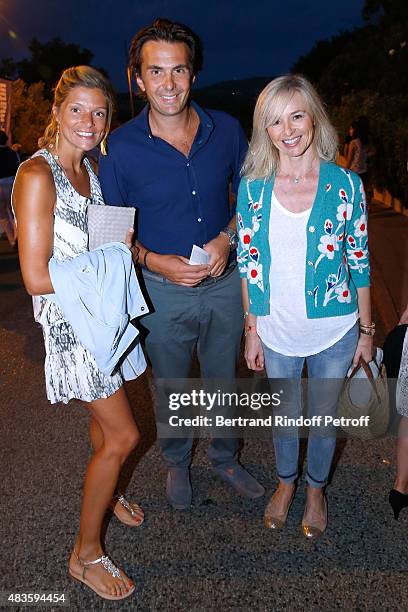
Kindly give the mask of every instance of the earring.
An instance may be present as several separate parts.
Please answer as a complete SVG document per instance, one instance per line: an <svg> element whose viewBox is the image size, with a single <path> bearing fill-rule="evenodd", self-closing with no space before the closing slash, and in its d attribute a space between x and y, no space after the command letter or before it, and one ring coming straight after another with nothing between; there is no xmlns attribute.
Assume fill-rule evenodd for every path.
<svg viewBox="0 0 408 612"><path fill-rule="evenodd" d="M59 138L59 124L57 124L57 131L56 131L54 147L55 152L53 155L56 160L60 159L59 158L58 152Z"/></svg>
<svg viewBox="0 0 408 612"><path fill-rule="evenodd" d="M102 155L105 156L107 155L107 146L106 135L105 135L100 144L100 150Z"/></svg>

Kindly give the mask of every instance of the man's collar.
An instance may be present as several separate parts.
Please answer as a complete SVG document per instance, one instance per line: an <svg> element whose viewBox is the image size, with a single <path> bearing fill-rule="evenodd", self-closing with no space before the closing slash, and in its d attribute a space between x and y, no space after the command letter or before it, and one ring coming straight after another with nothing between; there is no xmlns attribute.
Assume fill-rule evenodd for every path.
<svg viewBox="0 0 408 612"><path fill-rule="evenodd" d="M191 99L190 103L191 107L196 111L199 117L200 123L198 128L201 132L203 140L207 140L214 127L213 119L195 102ZM146 104L138 115L134 119L134 124L145 132L150 139L154 139L149 122L149 115L150 105Z"/></svg>

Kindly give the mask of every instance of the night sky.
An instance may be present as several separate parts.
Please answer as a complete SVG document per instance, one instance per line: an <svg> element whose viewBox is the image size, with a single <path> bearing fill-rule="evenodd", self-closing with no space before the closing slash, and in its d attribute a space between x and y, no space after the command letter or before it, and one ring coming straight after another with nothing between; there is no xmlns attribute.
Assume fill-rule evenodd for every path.
<svg viewBox="0 0 408 612"><path fill-rule="evenodd" d="M307 53L316 41L333 35L341 31L362 25L361 10L365 0L286 0L278 3L273 0L171 0L65 0L0 0L0 58L7 57L18 59L29 55L27 45L35 35L42 43L57 35L66 42L76 43L91 50L94 54L93 65L107 70L115 87L119 90L126 91L125 66L125 46L129 46L132 37L138 29L150 23L157 17L167 17L184 22L200 35L204 43L204 68L198 80L198 86L231 79L255 76L274 76L287 72L300 55ZM17 33L17 38L9 37L9 29Z"/></svg>

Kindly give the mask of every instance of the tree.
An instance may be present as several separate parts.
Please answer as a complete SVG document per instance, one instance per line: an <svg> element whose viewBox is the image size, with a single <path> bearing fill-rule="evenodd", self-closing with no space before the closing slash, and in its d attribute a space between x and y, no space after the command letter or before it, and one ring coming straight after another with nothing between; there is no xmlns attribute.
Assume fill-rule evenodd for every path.
<svg viewBox="0 0 408 612"><path fill-rule="evenodd" d="M408 19L408 3L404 0L365 0L365 3L362 12L363 17L367 20L378 19L383 22L390 22L403 21Z"/></svg>
<svg viewBox="0 0 408 612"><path fill-rule="evenodd" d="M344 134L351 121L362 115L366 116L370 125L371 137L377 154L370 162L376 184L389 189L392 194L405 200L408 206L408 176L406 171L408 142L408 131L405 118L408 108L408 0L365 0L363 15L367 24L350 32L343 32L329 40L319 41L307 55L300 58L293 68L294 71L302 72L312 80L330 107L330 112L340 133Z"/></svg>
<svg viewBox="0 0 408 612"><path fill-rule="evenodd" d="M16 74L16 63L11 59L13 58L6 57L1 60L0 65L0 77L8 79L12 79L15 78Z"/></svg>
<svg viewBox="0 0 408 612"><path fill-rule="evenodd" d="M14 63L10 58L4 58L0 65L0 75L10 78L19 78L29 85L41 81L45 84L45 90L46 95L50 95L51 89L58 79L62 71L70 66L81 65L89 65L93 57L93 55L91 51L76 44L63 42L60 38L56 37L45 43L41 43L34 37L29 46L31 57Z"/></svg>
<svg viewBox="0 0 408 612"><path fill-rule="evenodd" d="M92 52L87 49L82 49L79 45L71 43L65 43L59 38L54 38L45 43L40 43L35 37L28 46L31 53L31 59L24 59L17 63L18 73L19 77L29 84L44 81L47 90L57 81L62 71L68 67L76 65L88 65L91 61L93 56Z"/></svg>
<svg viewBox="0 0 408 612"><path fill-rule="evenodd" d="M338 106L331 108L330 115L340 135L345 135L351 122L362 116L367 119L370 130L369 143L370 147L375 153L369 160L369 166L377 188L381 189L386 188L395 196L406 202L408 201L408 182L407 165L408 137L408 125L405 118L408 113L408 97L403 95L393 96L384 96L371 91L360 91L355 93L345 95Z"/></svg>
<svg viewBox="0 0 408 612"><path fill-rule="evenodd" d="M339 34L327 40L323 40L316 42L310 52L299 58L293 68L293 71L299 73L306 75L312 81L316 83L319 79L325 67L341 52L345 45L349 41L351 34L347 31Z"/></svg>
<svg viewBox="0 0 408 612"><path fill-rule="evenodd" d="M12 129L13 141L20 143L25 154L31 154L38 148L37 143L38 139L42 134L48 122L51 110L51 102L44 95L44 84L40 82L28 85L20 79L13 83L11 106L12 108L12 115L11 119Z"/></svg>

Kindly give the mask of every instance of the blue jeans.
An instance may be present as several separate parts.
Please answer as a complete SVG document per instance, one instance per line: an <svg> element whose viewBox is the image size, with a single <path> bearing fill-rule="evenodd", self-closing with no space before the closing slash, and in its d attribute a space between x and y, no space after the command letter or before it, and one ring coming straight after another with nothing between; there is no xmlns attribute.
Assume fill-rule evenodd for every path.
<svg viewBox="0 0 408 612"><path fill-rule="evenodd" d="M289 396L282 405L283 414L291 418L298 418L302 413L302 401L301 376L305 360L307 365L309 379L330 379L326 388L323 382L311 382L308 388L308 418L319 415L335 416L338 397L345 376L351 364L357 345L359 332L357 322L337 343L322 352L306 357L286 356L274 351L263 344L266 371L269 378L293 379L293 384L288 385ZM311 487L321 488L326 484L336 445L335 435L324 434L316 428L311 428L309 432L307 451L307 471L306 480ZM274 446L278 478L283 482L292 484L298 476L299 437L297 427L289 427L283 433L274 429Z"/></svg>

